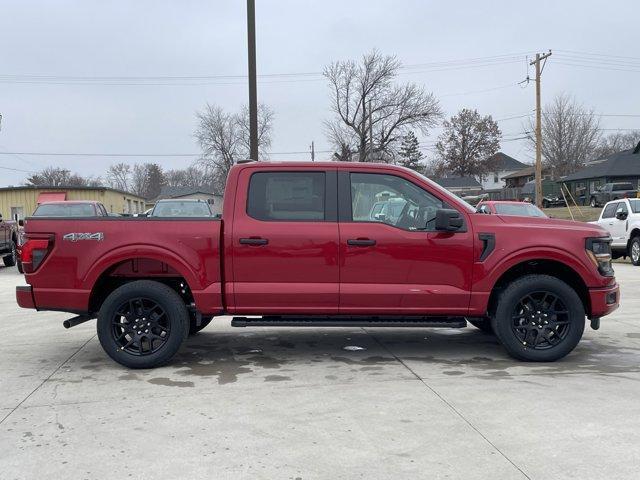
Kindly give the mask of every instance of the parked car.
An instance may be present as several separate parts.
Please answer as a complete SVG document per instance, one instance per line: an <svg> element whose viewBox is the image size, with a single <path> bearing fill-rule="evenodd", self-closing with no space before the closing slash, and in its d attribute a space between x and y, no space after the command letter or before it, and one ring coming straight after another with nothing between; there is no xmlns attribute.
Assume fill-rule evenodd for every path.
<svg viewBox="0 0 640 480"><path fill-rule="evenodd" d="M35 210L32 215L34 217L105 217L110 216L102 203L93 201L57 201L55 202L49 202L40 204Z"/></svg>
<svg viewBox="0 0 640 480"><path fill-rule="evenodd" d="M4 265L8 267L15 266L17 262L17 252L19 235L17 223L14 221L5 221L0 213L0 257L2 258Z"/></svg>
<svg viewBox="0 0 640 480"><path fill-rule="evenodd" d="M640 266L640 199L633 199L629 198L610 202L607 203L602 210L599 219L595 223L608 231L612 238L611 250L614 258L623 257L629 257L634 265Z"/></svg>
<svg viewBox="0 0 640 480"><path fill-rule="evenodd" d="M566 206L566 203L564 199L557 196L551 195L544 195L541 204L542 208L549 208ZM535 204L535 195L531 196L526 196L523 198L523 202Z"/></svg>
<svg viewBox="0 0 640 480"><path fill-rule="evenodd" d="M213 215L210 206L206 201L197 199L164 199L158 201L148 215L150 217L212 217Z"/></svg>
<svg viewBox="0 0 640 480"><path fill-rule="evenodd" d="M526 202L508 201L483 201L477 205L476 209L477 213L504 215L511 215L537 217L547 217L547 215L534 205Z"/></svg>
<svg viewBox="0 0 640 480"><path fill-rule="evenodd" d="M553 361L568 355L580 341L587 317L596 330L602 317L617 309L619 291L611 264L610 235L599 226L546 218L480 214L459 198L418 173L388 164L317 162L253 162L234 165L228 176L221 220L211 217L160 217L153 221L133 217L120 219L31 217L26 222L26 242L21 253L27 285L16 287L17 303L24 308L73 312L77 316L66 321L67 328L96 317L98 338L106 353L117 362L132 368L150 368L169 362L190 332L195 333L219 315L232 315L233 327L294 326L465 327L468 321L486 331L492 331L512 357L529 361ZM370 219L371 208L385 191L407 202L394 223Z"/></svg>
<svg viewBox="0 0 640 480"><path fill-rule="evenodd" d="M638 189L631 183L623 182L625 183L607 183L600 187L590 195L589 205L593 208L595 208L603 205L610 201L626 198L638 198Z"/></svg>

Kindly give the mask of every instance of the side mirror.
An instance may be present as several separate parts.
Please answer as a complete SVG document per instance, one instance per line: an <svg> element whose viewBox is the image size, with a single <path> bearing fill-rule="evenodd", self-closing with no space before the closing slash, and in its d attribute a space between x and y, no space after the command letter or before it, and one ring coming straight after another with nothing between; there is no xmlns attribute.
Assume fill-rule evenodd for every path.
<svg viewBox="0 0 640 480"><path fill-rule="evenodd" d="M438 231L448 231L450 232L457 231L462 228L464 223L461 214L457 210L449 209L437 209L436 214L435 229Z"/></svg>
<svg viewBox="0 0 640 480"><path fill-rule="evenodd" d="M21 219L19 221L18 219L18 224L20 227L24 227L24 221L25 220Z"/></svg>
<svg viewBox="0 0 640 480"><path fill-rule="evenodd" d="M620 212L616 212L616 218L619 220L626 220L628 216L628 213L623 211L618 211Z"/></svg>

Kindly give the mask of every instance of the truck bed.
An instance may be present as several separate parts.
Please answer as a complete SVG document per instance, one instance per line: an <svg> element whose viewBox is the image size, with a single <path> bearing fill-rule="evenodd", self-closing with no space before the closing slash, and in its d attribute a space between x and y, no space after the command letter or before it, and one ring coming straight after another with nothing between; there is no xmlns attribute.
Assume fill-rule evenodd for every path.
<svg viewBox="0 0 640 480"><path fill-rule="evenodd" d="M36 270L37 274L26 273L26 282L31 285L34 306L39 309L73 311L81 313L92 312L92 306L103 282L117 282L123 279L157 277L166 281L186 282L185 295L191 296L199 311L204 314L214 314L222 310L220 245L223 221L210 218L178 218L174 219L142 218L41 218L31 217L25 221L25 233L28 238L49 238L51 246L48 253Z"/></svg>

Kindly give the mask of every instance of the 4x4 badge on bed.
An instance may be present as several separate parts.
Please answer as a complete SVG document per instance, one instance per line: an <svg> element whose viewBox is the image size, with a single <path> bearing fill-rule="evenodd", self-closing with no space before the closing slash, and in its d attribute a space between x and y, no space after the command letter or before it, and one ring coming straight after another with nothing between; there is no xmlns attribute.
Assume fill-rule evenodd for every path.
<svg viewBox="0 0 640 480"><path fill-rule="evenodd" d="M63 236L63 240L68 241L75 242L83 240L87 240L100 241L104 240L104 235L101 231L97 233L68 233Z"/></svg>

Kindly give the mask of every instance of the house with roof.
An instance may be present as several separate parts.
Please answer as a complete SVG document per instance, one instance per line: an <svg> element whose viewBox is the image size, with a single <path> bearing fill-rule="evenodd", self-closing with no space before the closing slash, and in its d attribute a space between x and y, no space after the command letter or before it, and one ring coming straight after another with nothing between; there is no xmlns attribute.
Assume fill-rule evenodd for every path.
<svg viewBox="0 0 640 480"><path fill-rule="evenodd" d="M208 202L214 214L218 214L222 213L222 204L223 196L207 186L183 187L163 186L159 195L152 199L147 201L146 208L152 208L158 200L165 199L194 199L203 200Z"/></svg>
<svg viewBox="0 0 640 480"><path fill-rule="evenodd" d="M561 182L567 186L572 194L576 199L580 199L583 203L601 186L607 183L618 182L630 182L635 186L640 187L640 141L636 147L612 154L606 157L590 162L583 168L561 179Z"/></svg>
<svg viewBox="0 0 640 480"><path fill-rule="evenodd" d="M497 152L488 159L494 166L493 172L479 178L478 179L481 184L483 190L487 191L498 190L504 187L504 182L503 178L511 174L528 167L529 166L501 152Z"/></svg>

